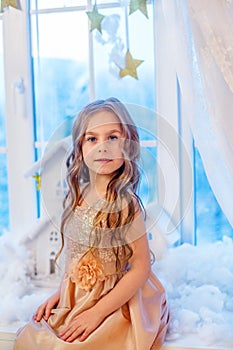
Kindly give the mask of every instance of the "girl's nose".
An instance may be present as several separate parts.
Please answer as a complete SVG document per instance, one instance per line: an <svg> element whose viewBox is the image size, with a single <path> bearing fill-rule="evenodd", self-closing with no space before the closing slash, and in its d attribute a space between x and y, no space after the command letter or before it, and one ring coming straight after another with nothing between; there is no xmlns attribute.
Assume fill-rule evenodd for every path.
<svg viewBox="0 0 233 350"><path fill-rule="evenodd" d="M107 152L107 142L103 142L99 145L98 150L98 152Z"/></svg>

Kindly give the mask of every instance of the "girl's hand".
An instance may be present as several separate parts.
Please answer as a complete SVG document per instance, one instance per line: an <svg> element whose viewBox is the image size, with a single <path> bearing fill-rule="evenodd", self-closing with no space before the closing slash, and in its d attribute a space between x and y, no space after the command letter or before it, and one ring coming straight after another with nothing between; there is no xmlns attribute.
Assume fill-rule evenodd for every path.
<svg viewBox="0 0 233 350"><path fill-rule="evenodd" d="M54 307L59 301L60 297L60 292L58 291L45 301L43 304L39 306L33 317L35 321L39 322L43 317L47 321L51 313L51 311Z"/></svg>
<svg viewBox="0 0 233 350"><path fill-rule="evenodd" d="M103 318L94 311L94 307L92 307L92 308L83 312L74 318L70 323L59 335L61 339L67 342L73 342L76 338L77 340L78 337L80 342L84 341L103 321Z"/></svg>

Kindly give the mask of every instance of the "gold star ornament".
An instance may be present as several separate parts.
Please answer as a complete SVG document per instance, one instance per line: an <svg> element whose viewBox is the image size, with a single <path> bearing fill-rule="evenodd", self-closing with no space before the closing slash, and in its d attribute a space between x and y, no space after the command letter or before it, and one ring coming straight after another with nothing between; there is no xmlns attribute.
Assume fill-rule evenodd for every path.
<svg viewBox="0 0 233 350"><path fill-rule="evenodd" d="M101 23L103 19L105 16L99 13L97 9L95 8L94 7L93 11L89 12L91 11L86 12L87 15L90 21L91 25L90 31L94 31L92 30L97 29L101 34L102 32L101 27Z"/></svg>
<svg viewBox="0 0 233 350"><path fill-rule="evenodd" d="M1 0L1 12L3 12L4 8L5 8L9 6L10 6L16 9L19 9L19 7L17 3L17 0Z"/></svg>
<svg viewBox="0 0 233 350"><path fill-rule="evenodd" d="M41 174L36 174L34 175L33 176L34 180L35 178L36 184L36 189L39 191L41 188Z"/></svg>
<svg viewBox="0 0 233 350"><path fill-rule="evenodd" d="M137 72L136 70L139 65L144 62L143 60L133 59L133 58L129 50L127 50L125 58L125 68L120 68L120 72L119 74L121 78L128 75L136 79L138 79Z"/></svg>
<svg viewBox="0 0 233 350"><path fill-rule="evenodd" d="M146 4L146 0L130 0L130 2L129 7L130 5L129 11L129 15L138 10L140 11L148 18L147 8Z"/></svg>

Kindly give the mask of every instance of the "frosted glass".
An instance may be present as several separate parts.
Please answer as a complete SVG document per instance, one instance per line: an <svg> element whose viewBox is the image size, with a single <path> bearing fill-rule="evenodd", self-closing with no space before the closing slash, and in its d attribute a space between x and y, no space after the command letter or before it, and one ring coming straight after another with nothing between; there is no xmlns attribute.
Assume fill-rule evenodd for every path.
<svg viewBox="0 0 233 350"><path fill-rule="evenodd" d="M95 84L95 90L96 98L105 98L110 96L114 96L125 102L138 104L150 108L155 109L155 69L153 27L153 9L152 5L147 5L149 19L147 19L139 10L128 17L128 27L125 21L125 11L124 7L118 8L101 9L101 14L108 16L108 22L103 25L107 30L102 30L103 34L101 37L97 30L94 34L94 38L93 42L94 46L94 62ZM137 69L138 80L128 75L122 78L119 77L119 66L124 69L124 60L127 49L129 49L133 59L143 60L143 62ZM113 32L110 23L114 22L116 27L115 32ZM117 15L120 22L117 25Z"/></svg>
<svg viewBox="0 0 233 350"><path fill-rule="evenodd" d="M209 242L213 242L217 240L221 240L224 236L228 236L233 238L233 230L226 218L218 203L208 182L199 152L195 148L195 177L196 207L196 234L197 244Z"/></svg>
<svg viewBox="0 0 233 350"><path fill-rule="evenodd" d="M42 14L38 15L38 24L36 21L36 16L32 14L32 48L34 75L35 108L36 118L36 137L37 141L48 140L59 125L67 118L77 113L83 105L89 101L89 78L88 55L88 20L85 12L69 12L65 13Z"/></svg>
<svg viewBox="0 0 233 350"><path fill-rule="evenodd" d="M1 210L0 221L0 236L2 235L4 230L8 230L9 228L9 211L8 196L8 192L7 171L7 163L6 165L7 158L6 154L1 154L0 152L0 206Z"/></svg>

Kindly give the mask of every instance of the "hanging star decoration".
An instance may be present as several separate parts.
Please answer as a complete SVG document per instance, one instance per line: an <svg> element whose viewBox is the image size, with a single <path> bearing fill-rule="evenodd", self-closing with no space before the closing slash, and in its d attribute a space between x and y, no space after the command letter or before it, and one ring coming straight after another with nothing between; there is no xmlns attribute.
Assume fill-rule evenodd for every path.
<svg viewBox="0 0 233 350"><path fill-rule="evenodd" d="M99 13L97 8L95 6L92 11L87 11L86 13L90 21L91 25L90 31L94 31L92 30L97 29L102 35L101 24L101 23L103 19L105 16Z"/></svg>
<svg viewBox="0 0 233 350"><path fill-rule="evenodd" d="M125 68L120 68L120 72L119 74L121 78L128 75L136 79L138 79L137 72L136 70L138 66L142 63L143 63L143 60L133 59L133 58L129 50L127 50L125 58Z"/></svg>
<svg viewBox="0 0 233 350"><path fill-rule="evenodd" d="M39 191L41 188L41 174L40 174L36 173L38 174L33 175L34 180L35 178L36 184L36 189Z"/></svg>
<svg viewBox="0 0 233 350"><path fill-rule="evenodd" d="M147 9L146 0L130 0L130 2L129 7L130 5L129 11L129 15L138 10L142 12L146 17L147 19L148 17Z"/></svg>
<svg viewBox="0 0 233 350"><path fill-rule="evenodd" d="M8 7L9 6L10 6L16 9L20 9L19 8L17 1L18 0L1 0L1 12L3 12L4 8Z"/></svg>

